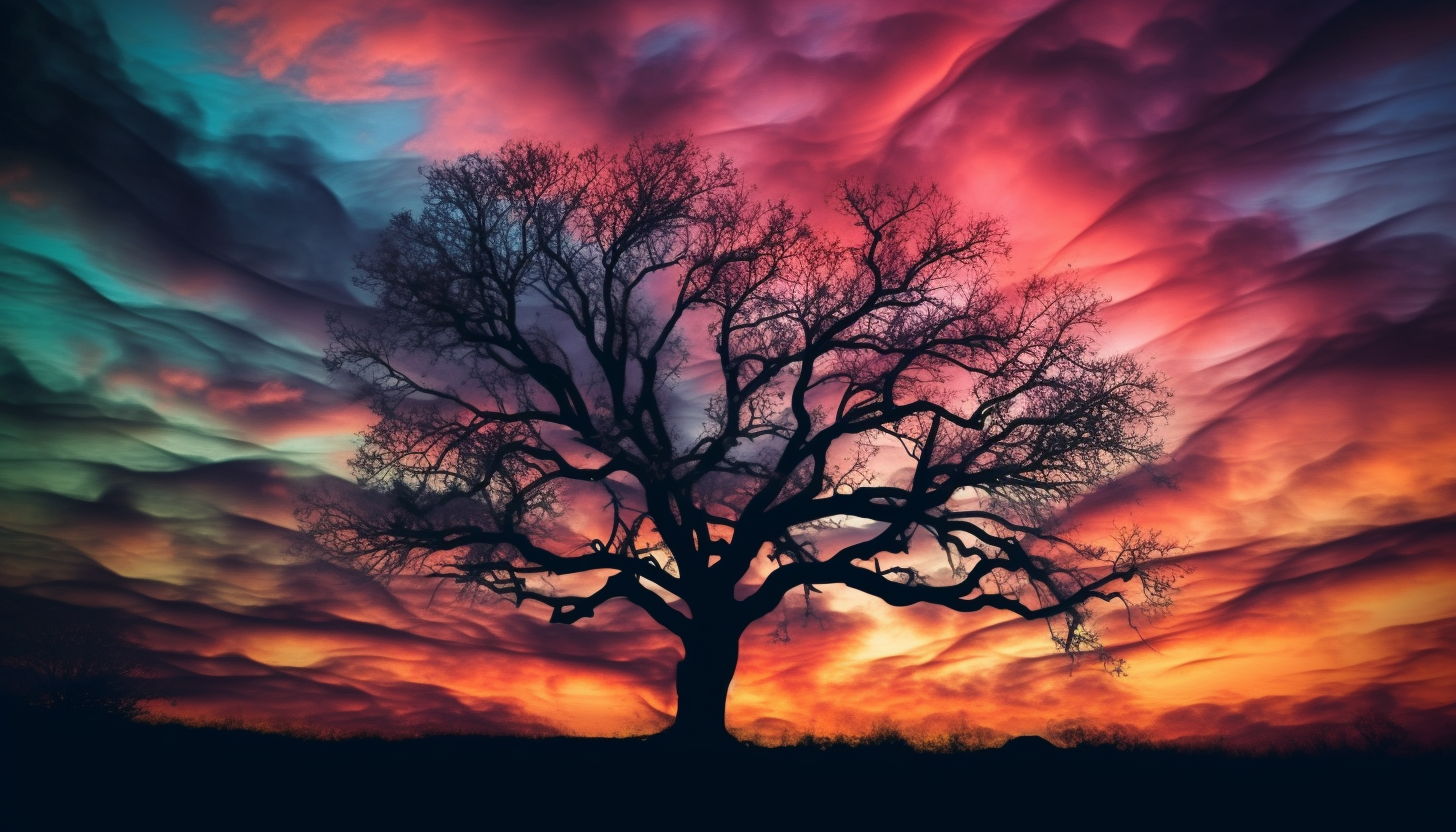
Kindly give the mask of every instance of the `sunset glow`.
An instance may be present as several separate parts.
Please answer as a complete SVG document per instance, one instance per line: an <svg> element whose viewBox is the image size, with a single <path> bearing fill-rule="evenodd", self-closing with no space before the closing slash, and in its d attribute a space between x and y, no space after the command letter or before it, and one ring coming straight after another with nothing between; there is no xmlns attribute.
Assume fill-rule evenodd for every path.
<svg viewBox="0 0 1456 832"><path fill-rule="evenodd" d="M892 607L842 587L826 587L810 617L796 595L748 630L729 700L729 727L767 741L807 730L861 732L887 720L927 735L964 723L1022 735L1067 718L1134 726L1160 738L1221 736L1254 744L1311 724L1345 725L1372 708L1440 742L1456 738L1456 11L1444 3L990 2L654 3L246 0L192 3L17 2L0 11L6 77L0 102L0 586L77 605L121 610L150 654L166 695L148 706L155 717L390 734L436 731L618 735L656 731L672 721L677 639L625 602L572 626L548 624L546 609L457 600L453 587L405 577L388 585L302 555L293 511L303 490L342 476L370 411L322 368L326 312L370 305L351 283L353 255L368 248L390 214L418 203L420 165L524 138L617 148L637 135L683 134L735 159L761 196L789 198L826 228L844 230L824 198L842 180L935 181L969 210L1004 216L1013 246L1001 278L1073 271L1111 297L1100 342L1110 351L1135 351L1169 380L1175 410L1156 472L1134 471L1074 505L1072 522L1088 540L1135 523L1189 544L1174 613L1132 631L1119 608L1103 607L1105 640L1129 665L1123 678L1057 653L1044 625L1003 614Z"/></svg>

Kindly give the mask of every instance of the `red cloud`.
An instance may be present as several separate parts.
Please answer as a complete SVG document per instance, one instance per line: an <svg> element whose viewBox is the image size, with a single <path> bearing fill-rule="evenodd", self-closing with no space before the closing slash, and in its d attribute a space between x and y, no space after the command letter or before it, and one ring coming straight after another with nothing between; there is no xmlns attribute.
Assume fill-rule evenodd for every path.
<svg viewBox="0 0 1456 832"><path fill-rule="evenodd" d="M1167 432L1180 491L1162 489L1143 471L1086 500L1070 518L1090 537L1132 520L1192 542L1194 567L1174 615L1130 630L1114 609L1104 623L1133 668L1130 680L1068 667L1035 623L880 607L830 589L808 618L797 601L747 635L729 719L743 730L860 730L885 717L930 730L962 720L1016 733L1045 731L1048 719L1133 724L1157 736L1218 735L1260 741L1297 725L1348 723L1375 706L1413 728L1449 730L1456 693L1456 575L1446 554L1456 542L1456 446L1451 430L1456 247L1449 229L1453 123L1418 98L1417 82L1452 35L1452 11L1387 6L1182 3L1176 13L1134 2L951 4L544 3L242 0L216 12L214 22L239 40L242 67L322 102L413 98L427 102L428 122L407 148L428 157L451 156L521 136L613 144L636 133L687 131L736 157L763 191L814 208L840 178L934 179L969 206L1006 215L1016 251L1011 277L1072 266L1111 294L1106 343L1144 350L1171 379L1180 413ZM305 477L294 468L198 467L185 474L97 472L95 494L27 496L16 531L49 559L14 576L81 603L127 608L166 665L182 712L375 730L380 725L611 733L658 728L672 707L673 643L638 615L608 607L585 627L553 627L526 613L453 604L449 587L397 585L388 591L331 567L288 559L291 506ZM297 377L128 368L112 381L205 406L251 439L351 433L367 417ZM318 303L237 276L236 294L315 341Z"/></svg>

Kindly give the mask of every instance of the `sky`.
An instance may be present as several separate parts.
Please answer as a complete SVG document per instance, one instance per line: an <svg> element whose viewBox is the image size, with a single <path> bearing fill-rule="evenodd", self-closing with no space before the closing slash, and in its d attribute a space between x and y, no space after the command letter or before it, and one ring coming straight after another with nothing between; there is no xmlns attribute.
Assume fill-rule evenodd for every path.
<svg viewBox="0 0 1456 832"><path fill-rule="evenodd" d="M1168 377L1176 408L1157 469L1176 489L1133 471L1073 507L1080 529L1138 523L1190 544L1175 613L1133 632L1108 614L1105 641L1129 663L1126 678L1067 663L1037 622L905 607L827 588L813 620L791 604L748 630L729 702L729 728L750 736L863 731L890 720L915 733L971 724L1020 735L1066 720L1128 725L1154 736L1260 741L1383 714L1421 737L1456 740L1456 41L1456 9L1443 2L875 2L287 0L8 3L0 5L0 572L0 588L107 614L145 646L158 692L155 717L341 732L647 733L671 722L676 640L626 603L570 627L546 623L546 610L460 602L450 589L405 579L387 586L300 553L293 511L302 490L341 476L370 412L323 370L326 312L368 307L351 267L391 213L418 203L420 165L524 138L615 148L634 136L691 133L704 148L732 156L758 190L829 217L826 195L843 178L935 182L967 207L1005 217L1013 249L1003 279L1072 269L1110 297L1102 343L1108 351L1134 351Z"/></svg>

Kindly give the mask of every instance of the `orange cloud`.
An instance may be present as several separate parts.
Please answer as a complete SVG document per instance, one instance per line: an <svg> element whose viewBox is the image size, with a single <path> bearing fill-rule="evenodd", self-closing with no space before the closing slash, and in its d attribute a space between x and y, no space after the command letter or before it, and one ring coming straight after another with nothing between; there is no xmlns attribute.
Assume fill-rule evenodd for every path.
<svg viewBox="0 0 1456 832"><path fill-rule="evenodd" d="M1120 608L1105 610L1103 627L1133 671L1125 680L1066 663L1039 624L926 609L889 609L829 587L808 617L797 597L748 632L730 702L730 723L742 732L859 731L886 717L927 732L963 721L1013 733L1044 732L1049 719L1131 724L1158 736L1219 735L1257 743L1300 726L1344 722L1373 707L1434 737L1456 725L1456 578L1448 554L1456 543L1456 385L1449 341L1456 315L1456 251L1449 205L1456 154L1451 109L1411 79L1446 73L1453 12L1395 4L1283 6L1194 2L1169 10L1134 2L941 4L932 2L800 4L488 3L241 0L216 11L212 23L239 43L237 71L254 82L287 85L318 105L321 120L342 101L420 100L427 120L404 150L434 159L523 136L612 145L636 133L687 131L735 157L766 195L787 194L832 227L821 197L840 178L932 179L971 208L1004 214L1014 238L1007 279L1072 268L1110 295L1104 339L1110 350L1138 349L1169 377L1179 412L1166 431L1175 491L1136 471L1075 507L1066 522L1088 538L1133 521L1192 543L1189 576L1173 616L1129 628ZM217 350L207 373L171 365L176 348L121 349L102 391L116 402L202 414L259 460L211 464L173 453L164 472L69 457L55 492L18 494L8 524L28 556L4 561L8 584L126 611L158 657L181 713L356 730L649 731L669 719L677 646L636 611L608 606L584 626L553 627L529 611L455 603L452 587L400 582L386 589L333 566L293 557L292 505L320 476L264 446L315 438L337 472L346 438L369 421L363 405L249 355L268 346L260 339ZM265 329L318 349L322 301L348 305L338 286L314 296L240 267L194 268L194 246L230 256L262 247L227 216L163 257L175 273L159 292L190 293L189 313L234 300ZM89 419L64 390L36 399L33 420L47 430ZM223 204L201 185L154 175L158 206ZM146 412L72 428L132 440L155 428ZM280 189L276 207L313 193L307 217L339 201L313 181ZM294 245L260 260L292 275ZM138 344L162 326L150 318L128 323ZM0 185L15 196L26 172L6 167ZM121 307L97 307L96 320L121 319ZM305 166L300 153L268 170Z"/></svg>
<svg viewBox="0 0 1456 832"><path fill-rule="evenodd" d="M1250 213L1245 191L1277 191L1322 138L1282 139L1308 125L1268 109L1311 93L1331 55L1351 47L1370 72L1397 59L1380 34L1410 29L1399 16L1368 22L1372 46L1352 47L1350 23L1315 17L1294 23L1197 3L1175 19L1151 7L1117 1L1077 5L1003 4L970 11L911 4L740 13L728 4L705 2L665 10L632 3L562 5L557 16L509 7L390 3L297 6L254 0L218 12L217 20L248 32L245 59L263 74L325 101L417 97L430 100L430 122L410 146L433 156L488 147L517 135L610 142L640 131L691 130L734 154L764 188L814 203L837 177L934 177L964 201L1008 216L1021 273L1073 266L1119 301L1108 312L1112 347L1145 349L1171 377L1182 411L1170 430L1181 491L1158 490L1135 477L1078 507L1075 520L1091 533L1130 518L1193 541L1200 551L1176 617L1145 626L1149 649L1108 617L1138 669L1134 682L1068 670L1033 624L877 608L831 592L787 644L770 644L774 620L747 639L732 702L734 723L846 729L887 714L910 723L960 718L1017 731L1038 731L1048 718L1089 717L1199 733L1181 714L1196 706L1220 707L1223 720L1299 722L1301 706L1337 689L1355 693L1386 685L1371 668L1400 651L1392 633L1422 632L1423 649L1439 647L1451 606L1413 586L1451 587L1456 576L1435 562L1396 559L1386 580L1364 572L1380 528L1401 537L1456 511L1447 387L1430 381L1450 373L1409 321L1449 280L1429 271L1391 272L1401 243L1353 238L1320 250L1271 201ZM1427 709L1453 675L1432 665L1443 681L1401 707ZM1252 702L1289 703L1254 714Z"/></svg>

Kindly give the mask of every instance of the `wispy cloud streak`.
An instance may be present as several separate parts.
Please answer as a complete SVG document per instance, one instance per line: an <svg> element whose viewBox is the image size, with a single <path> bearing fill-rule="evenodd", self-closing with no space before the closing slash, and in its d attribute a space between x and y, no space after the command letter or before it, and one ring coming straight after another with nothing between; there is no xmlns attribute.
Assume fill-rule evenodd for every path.
<svg viewBox="0 0 1456 832"><path fill-rule="evenodd" d="M729 719L746 730L857 728L885 716L932 727L959 718L1021 733L1067 717L1136 724L1156 733L1264 737L1284 726L1347 721L1368 708L1449 733L1456 701L1456 570L1450 558L1456 495L1452 335L1456 323L1456 14L1440 3L1149 4L1103 0L1055 3L507 3L243 0L185 11L21 2L4 7L0 101L0 480L0 581L33 594L122 611L154 654L180 715L281 721L352 730L634 731L661 726L671 708L672 642L627 608L569 630L512 610L464 607L431 586L382 586L293 554L292 506L302 488L338 476L368 412L320 369L324 310L366 305L349 284L350 260L390 211L412 204L416 165L523 136L611 144L641 132L686 132L737 158L765 194L786 194L833 223L821 197L840 178L934 179L969 206L1005 215L1014 236L1013 276L1073 268L1111 295L1105 341L1149 356L1170 378L1180 412L1168 431L1174 492L1134 473L1076 507L1075 520L1087 533L1134 521L1192 541L1196 568L1174 616L1136 634L1108 618L1134 669L1126 681L1067 667L1034 624L878 607L840 593L778 645L769 620L747 642Z"/></svg>

